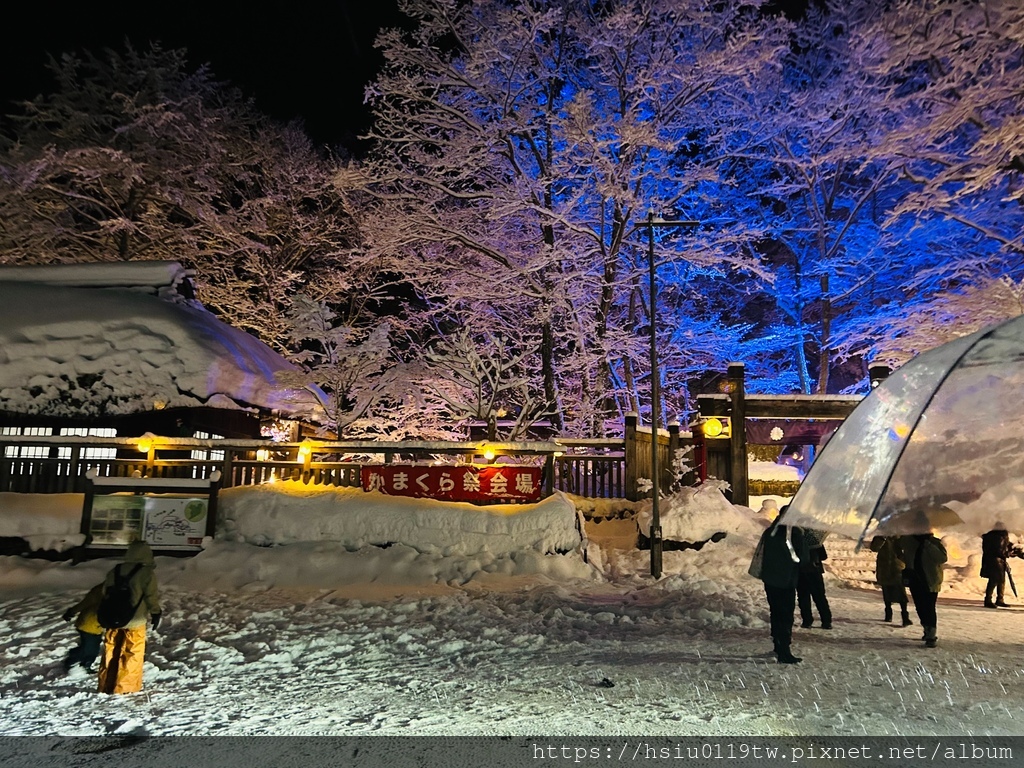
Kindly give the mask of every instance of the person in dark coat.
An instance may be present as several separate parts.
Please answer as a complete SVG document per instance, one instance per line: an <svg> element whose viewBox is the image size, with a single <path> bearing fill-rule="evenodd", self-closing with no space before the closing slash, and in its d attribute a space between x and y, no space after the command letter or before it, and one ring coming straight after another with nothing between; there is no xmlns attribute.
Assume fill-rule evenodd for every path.
<svg viewBox="0 0 1024 768"><path fill-rule="evenodd" d="M790 664L799 663L802 659L791 654L791 644L799 569L799 552L802 545L803 532L800 528L780 525L779 520L786 509L785 505L778 516L762 534L751 568L763 582L769 608L771 633L778 663Z"/></svg>
<svg viewBox="0 0 1024 768"><path fill-rule="evenodd" d="M1011 543L1004 524L1000 522L996 524L995 528L982 536L982 558L980 576L988 579L986 589L984 606L988 608L1007 607L1004 597L1006 574L1008 569L1007 558L1021 554Z"/></svg>
<svg viewBox="0 0 1024 768"><path fill-rule="evenodd" d="M801 543L797 591L797 597L803 628L810 628L813 624L812 601L818 612L822 629L828 630L832 629L832 614L825 590L823 561L827 558L827 553L823 545L824 532L804 528Z"/></svg>
<svg viewBox="0 0 1024 768"><path fill-rule="evenodd" d="M943 580L943 564L948 560L947 552L941 541L930 531L926 533L902 536L899 541L905 556L904 580L909 588L919 619L924 629L923 639L927 647L935 647L937 643L937 617L936 608L937 596Z"/></svg>
<svg viewBox="0 0 1024 768"><path fill-rule="evenodd" d="M899 538L894 536L874 536L870 544L870 549L877 553L875 571L876 581L881 588L885 607L884 622L893 622L893 603L900 606L903 627L910 626L912 622L909 616L907 591L903 581L903 572L905 564L902 550L899 545Z"/></svg>

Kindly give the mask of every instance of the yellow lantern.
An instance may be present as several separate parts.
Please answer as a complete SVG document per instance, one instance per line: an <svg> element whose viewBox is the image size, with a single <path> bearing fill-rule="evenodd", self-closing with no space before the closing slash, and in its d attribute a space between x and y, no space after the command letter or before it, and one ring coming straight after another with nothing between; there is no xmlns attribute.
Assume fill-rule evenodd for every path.
<svg viewBox="0 0 1024 768"><path fill-rule="evenodd" d="M723 434L724 428L722 421L717 418L710 418L703 422L702 427L703 434L707 437L717 437Z"/></svg>

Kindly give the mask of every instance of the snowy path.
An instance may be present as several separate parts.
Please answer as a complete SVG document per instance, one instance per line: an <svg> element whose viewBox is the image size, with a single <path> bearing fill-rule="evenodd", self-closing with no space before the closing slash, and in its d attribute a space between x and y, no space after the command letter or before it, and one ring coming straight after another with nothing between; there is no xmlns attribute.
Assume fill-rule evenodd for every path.
<svg viewBox="0 0 1024 768"><path fill-rule="evenodd" d="M628 734L639 735L1024 735L1024 676L1018 646L1024 608L986 612L976 600L940 599L940 647L923 649L918 625L904 629L882 623L878 594L832 589L836 629L796 630L794 649L805 661L793 667L774 664L765 626L696 628L684 618L679 594L647 588L594 585L587 589L506 584L504 589L440 589L425 595L358 601L327 590L272 590L223 593L165 590L167 623L150 636L144 693L110 698L94 692L92 676L60 674L59 663L74 633L56 618L74 597L69 592L0 596L0 719L4 734L84 735L143 729L151 735L331 734L360 735Z"/></svg>

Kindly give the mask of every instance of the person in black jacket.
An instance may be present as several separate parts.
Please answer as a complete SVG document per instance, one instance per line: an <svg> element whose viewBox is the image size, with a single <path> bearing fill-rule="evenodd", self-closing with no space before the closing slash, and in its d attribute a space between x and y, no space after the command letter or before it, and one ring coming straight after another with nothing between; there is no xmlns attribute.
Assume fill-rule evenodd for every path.
<svg viewBox="0 0 1024 768"><path fill-rule="evenodd" d="M1007 607L1004 597L1006 575L1008 568L1007 559L1012 556L1021 556L1020 550L1012 545L1004 524L999 521L993 529L982 536L982 558L980 576L988 579L986 589L984 606L988 608Z"/></svg>
<svg viewBox="0 0 1024 768"><path fill-rule="evenodd" d="M771 634L778 663L790 664L799 663L802 659L791 654L791 644L799 566L799 551L802 545L803 532L800 528L780 525L778 516L762 534L751 570L763 581L769 609ZM787 507L780 509L780 517Z"/></svg>
<svg viewBox="0 0 1024 768"><path fill-rule="evenodd" d="M812 600L818 612L822 629L828 630L832 629L832 614L825 590L823 561L827 558L827 553L823 545L824 532L804 529L801 544L797 591L797 597L803 628L809 628L813 625Z"/></svg>

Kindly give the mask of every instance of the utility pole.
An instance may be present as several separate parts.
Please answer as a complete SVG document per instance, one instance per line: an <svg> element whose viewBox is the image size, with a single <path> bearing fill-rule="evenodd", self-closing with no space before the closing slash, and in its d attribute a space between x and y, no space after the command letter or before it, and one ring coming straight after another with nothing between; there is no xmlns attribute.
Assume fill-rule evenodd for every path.
<svg viewBox="0 0 1024 768"><path fill-rule="evenodd" d="M663 547L660 511L659 425L660 417L660 376L657 352L656 319L656 303L657 291L654 231L656 227L696 227L700 222L692 221L656 219L653 211L649 211L647 219L644 225L648 231L648 259L650 308L649 312L650 330L651 408L651 446L652 516L650 533L651 551L651 575L656 578L661 577Z"/></svg>

